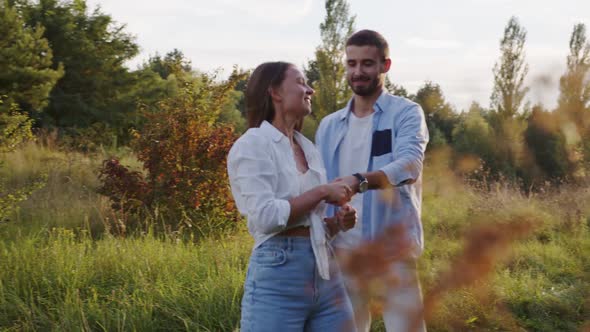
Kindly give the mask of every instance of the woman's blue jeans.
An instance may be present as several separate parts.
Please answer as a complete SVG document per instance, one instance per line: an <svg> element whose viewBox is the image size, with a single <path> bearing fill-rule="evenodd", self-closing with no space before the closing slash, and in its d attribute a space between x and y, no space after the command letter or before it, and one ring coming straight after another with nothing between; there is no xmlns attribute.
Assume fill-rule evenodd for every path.
<svg viewBox="0 0 590 332"><path fill-rule="evenodd" d="M264 332L339 331L356 331L351 304L345 290L340 272L332 256L330 263L330 280L324 280L318 274L310 239L306 237L290 237L276 236L266 241L252 252L244 288L245 288L242 304L241 332Z"/></svg>

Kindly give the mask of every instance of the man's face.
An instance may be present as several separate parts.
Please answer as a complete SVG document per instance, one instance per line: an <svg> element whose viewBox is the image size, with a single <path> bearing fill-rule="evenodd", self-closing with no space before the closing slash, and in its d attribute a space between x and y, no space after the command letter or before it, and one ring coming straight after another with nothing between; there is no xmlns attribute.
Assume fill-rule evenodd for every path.
<svg viewBox="0 0 590 332"><path fill-rule="evenodd" d="M384 79L384 75L389 69L390 63L390 59L383 59L378 50L375 46L357 46L351 45L346 47L346 75L348 83L355 94L361 96L371 96L381 91Z"/></svg>

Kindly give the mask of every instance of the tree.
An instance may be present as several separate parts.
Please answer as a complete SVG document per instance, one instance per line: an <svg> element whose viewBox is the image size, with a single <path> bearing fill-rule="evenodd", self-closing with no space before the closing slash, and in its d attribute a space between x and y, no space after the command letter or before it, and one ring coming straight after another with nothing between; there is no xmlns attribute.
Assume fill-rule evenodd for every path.
<svg viewBox="0 0 590 332"><path fill-rule="evenodd" d="M446 101L440 85L428 81L421 87L413 98L416 103L420 104L425 114L426 120L430 134L432 147L443 145L451 142L453 129L457 121L457 118L452 106Z"/></svg>
<svg viewBox="0 0 590 332"><path fill-rule="evenodd" d="M567 137L575 138L572 142L571 138L569 144L573 148L578 149L583 156L587 167L590 167L590 55L590 44L587 39L586 34L586 28L584 24L580 23L575 25L569 42L570 52L567 58L567 68L566 72L560 79L560 94L558 102L558 113L562 115L563 129L568 132Z"/></svg>
<svg viewBox="0 0 590 332"><path fill-rule="evenodd" d="M52 59L53 55L47 40L43 36L45 30L40 24L33 27L25 26L23 20L19 15L16 9L6 1L0 0L0 96L4 96L4 106L16 104L20 110L27 112L40 111L47 106L50 92L58 81L63 75L63 66L58 64L52 69Z"/></svg>
<svg viewBox="0 0 590 332"><path fill-rule="evenodd" d="M575 123L580 123L584 118L583 114L590 109L590 85L589 81L590 63L590 44L587 40L586 33L586 28L583 22L575 25L569 42L570 53L567 57L567 68L566 72L560 79L560 94L558 104L558 108L567 114L571 116Z"/></svg>
<svg viewBox="0 0 590 332"><path fill-rule="evenodd" d="M477 103L473 103L470 109L467 113L462 113L458 120L458 122L452 132L454 149L462 156L469 155L478 157L488 169L494 166L494 137L493 130L482 115L481 108Z"/></svg>
<svg viewBox="0 0 590 332"><path fill-rule="evenodd" d="M44 29L38 25L32 28L26 26L17 11L8 1L0 0L0 155L13 151L22 143L32 138L32 121L26 112L41 111L47 104L48 95L58 79L63 75L63 69L59 64L56 69L51 69L52 55L47 40L42 37ZM15 186L0 178L0 223L6 220L17 207L19 202L26 200L33 192L44 185L44 180L42 176L26 184Z"/></svg>
<svg viewBox="0 0 590 332"><path fill-rule="evenodd" d="M570 53L567 57L567 69L563 76L559 79L559 88L560 92L557 110L561 116L562 126L566 133L566 137L571 138L567 142L570 148L578 151L582 155L587 168L590 167L590 129L590 44L586 36L586 27L583 23L575 24L569 43Z"/></svg>
<svg viewBox="0 0 590 332"><path fill-rule="evenodd" d="M242 134L247 128L247 122L245 116L245 91L248 77L250 76L250 71L243 70L235 66L227 81L234 82L234 87L232 91L228 92L228 97L224 104L217 120L219 123L232 125L237 133Z"/></svg>
<svg viewBox="0 0 590 332"><path fill-rule="evenodd" d="M500 42L501 55L493 70L494 78L494 85L491 97L491 111L488 117L489 122L494 131L496 144L495 149L496 154L493 172L512 178L516 177L523 158L524 149L523 134L526 127L526 119L528 110L523 107L524 100L529 88L524 86L524 81L528 72L528 66L525 61L524 45L526 40L526 30L519 23L516 17L511 17L504 31L504 35Z"/></svg>
<svg viewBox="0 0 590 332"><path fill-rule="evenodd" d="M56 0L15 0L16 6L23 14L26 24L30 27L41 25L45 27L44 37L49 41L53 51L53 69L62 62L66 73L51 92L51 102L44 113L43 124L51 124L61 127L86 127L98 122L106 123L120 136L126 134L129 123L128 115L135 113L135 97L128 98L136 84L136 79L123 64L138 53L138 46L131 35L125 32L125 26L116 24L110 16L101 12L98 8L89 13L85 0L62 1Z"/></svg>
<svg viewBox="0 0 590 332"><path fill-rule="evenodd" d="M527 178L530 186L536 182L541 182L546 180L557 181L571 179L575 171L575 164L571 161L568 147L565 136L562 131L560 123L557 114L543 110L542 106L536 105L533 109L532 113L527 120L528 124L524 134L525 141L527 148L531 155L533 164L525 178ZM537 168L540 172L536 172Z"/></svg>
<svg viewBox="0 0 590 332"><path fill-rule="evenodd" d="M516 17L511 17L504 31L504 35L500 43L501 56L499 62L496 63L493 70L494 78L494 86L491 98L491 108L497 112L501 119L511 118L516 115L521 108L525 96L529 88L524 86L524 80L528 72L528 66L525 62L524 46L526 39L526 30L519 23Z"/></svg>
<svg viewBox="0 0 590 332"><path fill-rule="evenodd" d="M144 64L144 68L148 68L157 73L163 79L167 79L169 75L173 74L177 76L181 75L190 74L192 70L191 63L184 55L183 52L175 48L173 51L167 53L163 58L158 54L148 59L147 63Z"/></svg>
<svg viewBox="0 0 590 332"><path fill-rule="evenodd" d="M390 77L386 75L385 77L384 88L392 94L398 96L407 98L411 98L410 97L406 89L401 85L394 84L389 78Z"/></svg>
<svg viewBox="0 0 590 332"><path fill-rule="evenodd" d="M313 88L317 91L313 97L314 113L314 117L319 121L326 115L331 113L341 108L345 105L351 94L348 88L345 76L344 58L345 56L345 45L346 41L353 31L355 18L350 16L348 3L344 0L326 0L325 4L326 12L325 20L320 25L320 29L322 44L316 48L315 59L310 61L306 71L306 75L313 80Z"/></svg>

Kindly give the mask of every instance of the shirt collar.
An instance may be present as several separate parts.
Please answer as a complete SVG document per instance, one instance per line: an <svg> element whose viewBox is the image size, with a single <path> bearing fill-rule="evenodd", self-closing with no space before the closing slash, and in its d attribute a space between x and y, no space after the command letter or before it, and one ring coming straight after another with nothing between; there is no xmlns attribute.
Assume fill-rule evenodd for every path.
<svg viewBox="0 0 590 332"><path fill-rule="evenodd" d="M286 137L285 135L274 126L267 121L265 121L267 120L263 121L259 128L264 134L272 138L274 142L277 142L281 140L281 138Z"/></svg>
<svg viewBox="0 0 590 332"><path fill-rule="evenodd" d="M373 107L373 108L376 113L378 112L382 112L384 108L386 101L386 96L387 94L385 89L382 89L381 93L375 103ZM346 111L341 114L340 119L341 120L347 120L351 112L354 100L354 95L348 102L346 107L345 109Z"/></svg>
<svg viewBox="0 0 590 332"><path fill-rule="evenodd" d="M286 136L274 126L265 120L262 123L259 128L265 136L272 138L274 142L279 142L282 138L286 138ZM297 140L301 145L305 152L314 147L312 143L301 133L295 130L294 135Z"/></svg>

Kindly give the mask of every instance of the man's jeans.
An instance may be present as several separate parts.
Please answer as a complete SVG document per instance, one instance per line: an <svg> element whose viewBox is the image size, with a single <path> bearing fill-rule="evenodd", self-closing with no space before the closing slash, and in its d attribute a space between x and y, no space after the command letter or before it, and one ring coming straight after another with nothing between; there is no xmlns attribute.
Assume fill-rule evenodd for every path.
<svg viewBox="0 0 590 332"><path fill-rule="evenodd" d="M356 331L354 324L351 304L346 294L336 262L332 258L330 264L330 280L324 280L318 274L310 239L306 237L289 237L275 236L265 242L252 252L244 288L245 290L242 303L241 331L253 332L266 331L272 332L331 331Z"/></svg>
<svg viewBox="0 0 590 332"><path fill-rule="evenodd" d="M421 289L416 268L416 263L414 260L394 261L389 270L390 275L383 275L384 280L392 280L392 283L383 294L372 294L375 301L375 295L377 295L383 304L383 319L387 332L425 332L426 328L422 315L423 306L422 301ZM355 315L355 323L359 332L368 332L371 326L370 297L366 294L361 293L358 288L350 277L345 274L343 276L349 297L351 301ZM346 255L348 250L338 249L337 251L338 255Z"/></svg>

